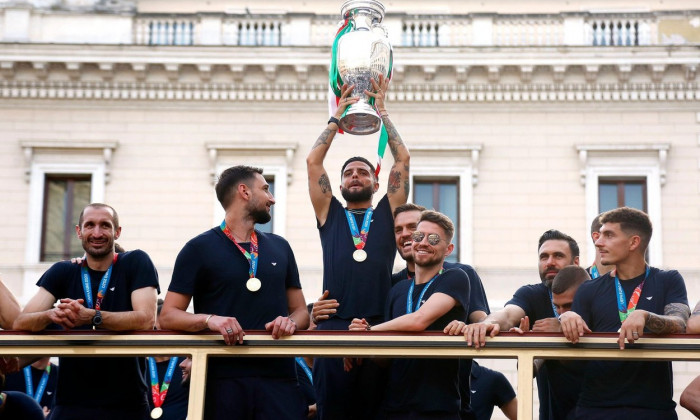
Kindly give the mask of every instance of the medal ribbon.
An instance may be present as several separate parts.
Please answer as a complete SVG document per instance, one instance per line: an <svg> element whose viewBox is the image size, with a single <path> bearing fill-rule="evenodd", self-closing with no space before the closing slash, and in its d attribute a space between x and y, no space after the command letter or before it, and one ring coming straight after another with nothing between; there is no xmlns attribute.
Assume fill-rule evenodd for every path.
<svg viewBox="0 0 700 420"><path fill-rule="evenodd" d="M91 280L87 267L87 260L84 258L81 268L82 283L85 296L85 306L90 309L93 309L93 304ZM118 258L118 254L115 253L112 263L104 275L100 283L95 304L94 309L100 310L102 301L104 297L110 281L113 266L114 266Z"/></svg>
<svg viewBox="0 0 700 420"><path fill-rule="evenodd" d="M178 357L172 357L169 362L163 382L162 387L159 385L159 381L156 363L154 358L150 357L147 357L149 367L151 383L151 390L153 402L155 407L161 407L165 399L178 361Z"/></svg>
<svg viewBox="0 0 700 420"><path fill-rule="evenodd" d="M591 267L590 272L590 274L592 279L596 279L596 278L600 277L600 275L596 265L595 264Z"/></svg>
<svg viewBox="0 0 700 420"><path fill-rule="evenodd" d="M313 378L312 373L308 365L307 365L305 360L301 357L295 357L296 363L301 367L311 383L313 384Z"/></svg>
<svg viewBox="0 0 700 420"><path fill-rule="evenodd" d="M557 310L556 311L556 307L553 302L553 297L551 289L547 290L549 291L550 302L552 307L555 318L559 319L559 315L560 316Z"/></svg>
<svg viewBox="0 0 700 420"><path fill-rule="evenodd" d="M26 394L33 398L36 402L40 403L46 388L50 374L51 368L50 363L45 370L43 374L37 387L36 392L34 392L33 387L33 382L31 370L31 366L26 366L23 370L25 379L26 389Z"/></svg>
<svg viewBox="0 0 700 420"><path fill-rule="evenodd" d="M613 274L615 281L619 316L621 321L624 322L628 316L632 314L636 308L638 302L641 295L644 284L650 272L650 268L648 265L646 268L644 280L635 288L629 301L626 306L626 296L624 291L616 274L616 269Z"/></svg>
<svg viewBox="0 0 700 420"><path fill-rule="evenodd" d="M223 232L236 246L243 254L248 261L250 265L249 274L249 278L254 278L256 275L258 263L258 242L257 235L254 230L251 235L250 248L251 248L250 252L247 251L240 246L233 236L224 219L221 224L220 227Z"/></svg>
<svg viewBox="0 0 700 420"><path fill-rule="evenodd" d="M370 228L371 219L373 212L372 206L366 210L363 221L362 226L362 230L358 232L358 228L354 217L346 208L345 211L346 215L353 239L354 244L356 249L362 250L365 246Z"/></svg>
<svg viewBox="0 0 700 420"><path fill-rule="evenodd" d="M419 295L418 300L415 306L415 310L413 307L413 293L415 285L415 281L412 282L408 292L406 307L406 315L416 311L420 308L422 299L427 290L438 276L443 273L444 269L445 268L441 268L439 272L428 282Z"/></svg>

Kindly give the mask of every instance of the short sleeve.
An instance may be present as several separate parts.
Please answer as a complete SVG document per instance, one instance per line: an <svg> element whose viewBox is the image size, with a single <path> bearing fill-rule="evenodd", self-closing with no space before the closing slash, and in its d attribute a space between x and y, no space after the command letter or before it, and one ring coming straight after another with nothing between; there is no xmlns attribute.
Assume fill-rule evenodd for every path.
<svg viewBox="0 0 700 420"><path fill-rule="evenodd" d="M459 269L450 269L443 272L439 279L439 283L436 285L434 293L443 293L455 299L464 309L466 313L469 313L470 288L469 279L466 273Z"/></svg>
<svg viewBox="0 0 700 420"><path fill-rule="evenodd" d="M288 255L287 274L285 282L285 286L287 289L292 288L301 289L302 287L300 281L299 273L298 268L293 251L288 243L284 240Z"/></svg>
<svg viewBox="0 0 700 420"><path fill-rule="evenodd" d="M146 287L155 287L160 294L160 290L158 276L155 266L149 256L143 250L135 250L130 252L123 254L126 261L128 258L128 264L125 264L128 270L128 276L131 280L132 290L136 290Z"/></svg>
<svg viewBox="0 0 700 420"><path fill-rule="evenodd" d="M664 287L666 291L664 306L673 303L680 303L688 305L687 292L684 280L681 274L675 270L667 271L667 278L666 276Z"/></svg>
<svg viewBox="0 0 700 420"><path fill-rule="evenodd" d="M191 296L195 294L195 288L196 282L203 268L202 264L203 260L192 243L188 242L179 253L176 259L173 271L171 282L169 286L169 291Z"/></svg>
<svg viewBox="0 0 700 420"><path fill-rule="evenodd" d="M79 271L78 265L72 267L70 262L63 261L55 264L48 269L41 277L37 283L37 286L42 287L50 293L57 299L67 297L66 283L65 279L75 275L77 271Z"/></svg>

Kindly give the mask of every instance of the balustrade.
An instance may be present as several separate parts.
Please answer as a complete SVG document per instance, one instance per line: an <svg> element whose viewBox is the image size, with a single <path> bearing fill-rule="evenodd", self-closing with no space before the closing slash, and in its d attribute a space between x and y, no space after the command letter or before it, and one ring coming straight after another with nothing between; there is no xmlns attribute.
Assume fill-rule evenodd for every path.
<svg viewBox="0 0 700 420"><path fill-rule="evenodd" d="M195 38L196 18L138 18L135 25L136 31L136 44L157 45L191 45L195 44Z"/></svg>
<svg viewBox="0 0 700 420"><path fill-rule="evenodd" d="M598 46L627 46L650 45L655 37L656 28L655 21L650 18L621 18L617 16L602 18L592 18L587 20L585 26L585 36L587 45Z"/></svg>
<svg viewBox="0 0 700 420"><path fill-rule="evenodd" d="M224 19L223 28L223 45L229 45L252 46L281 46L281 40L282 24L280 20L274 19L269 20L265 19L233 18Z"/></svg>

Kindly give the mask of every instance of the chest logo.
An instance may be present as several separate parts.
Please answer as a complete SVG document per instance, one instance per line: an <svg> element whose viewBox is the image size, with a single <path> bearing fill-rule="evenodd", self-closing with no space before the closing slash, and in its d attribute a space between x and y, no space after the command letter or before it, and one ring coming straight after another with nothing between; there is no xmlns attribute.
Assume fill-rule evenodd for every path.
<svg viewBox="0 0 700 420"><path fill-rule="evenodd" d="M270 263L273 265L271 266L275 266L278 264L275 262Z"/></svg>
<svg viewBox="0 0 700 420"><path fill-rule="evenodd" d="M114 291L115 289L115 287L111 287L110 290L110 291Z"/></svg>
<svg viewBox="0 0 700 420"><path fill-rule="evenodd" d="M653 296L650 296L648 297L645 298L649 301L652 300Z"/></svg>

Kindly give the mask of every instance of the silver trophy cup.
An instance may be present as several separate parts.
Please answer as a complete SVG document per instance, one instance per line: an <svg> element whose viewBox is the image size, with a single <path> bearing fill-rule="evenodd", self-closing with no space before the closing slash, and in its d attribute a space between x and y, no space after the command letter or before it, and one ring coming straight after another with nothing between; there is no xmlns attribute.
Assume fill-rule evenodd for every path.
<svg viewBox="0 0 700 420"><path fill-rule="evenodd" d="M352 20L354 29L342 36L338 41L337 54L337 67L344 84L355 85L351 96L360 98L358 102L350 106L346 114L340 119L339 126L345 132L356 135L367 135L377 132L381 126L381 120L373 108L368 102L370 98L364 93L365 90L372 91L370 77L378 81L380 75L386 76L389 69L391 57L391 48L385 28L381 24L385 11L384 7L378 0L347 0L342 4L341 12L344 18Z"/></svg>

